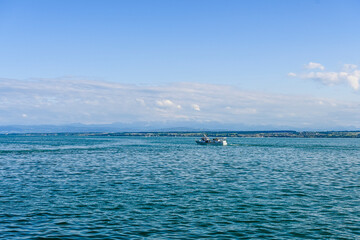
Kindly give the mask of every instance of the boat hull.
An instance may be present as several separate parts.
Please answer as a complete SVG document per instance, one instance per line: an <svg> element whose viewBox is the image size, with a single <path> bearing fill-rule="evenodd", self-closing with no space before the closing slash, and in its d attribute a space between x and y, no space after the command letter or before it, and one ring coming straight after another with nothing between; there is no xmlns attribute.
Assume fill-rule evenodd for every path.
<svg viewBox="0 0 360 240"><path fill-rule="evenodd" d="M223 146L227 145L227 142L226 141L212 142L207 142L196 140L196 143L200 145L218 145Z"/></svg>

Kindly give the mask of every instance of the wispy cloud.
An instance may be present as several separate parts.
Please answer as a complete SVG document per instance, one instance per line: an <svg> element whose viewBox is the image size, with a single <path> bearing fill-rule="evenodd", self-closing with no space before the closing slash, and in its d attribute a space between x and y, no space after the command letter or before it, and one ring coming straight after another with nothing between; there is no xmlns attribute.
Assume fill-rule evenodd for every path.
<svg viewBox="0 0 360 240"><path fill-rule="evenodd" d="M292 77L296 77L298 75L295 73L291 72L287 74L289 75L287 76Z"/></svg>
<svg viewBox="0 0 360 240"><path fill-rule="evenodd" d="M157 86L148 86L126 85L118 83L75 79L36 79L30 80L0 79L0 125L9 124L58 124L79 122L84 123L101 123L147 121L191 121L198 122L215 121L225 123L232 123L254 125L294 126L324 126L324 121L329 126L360 126L360 120L359 104L315 97L265 93L261 92L243 91L233 86L195 83L180 83ZM338 75L325 77L314 73L308 77L325 79L337 83ZM354 66L347 66L354 76Z"/></svg>
<svg viewBox="0 0 360 240"><path fill-rule="evenodd" d="M200 111L201 110L199 105L197 104L192 104L191 107L196 111Z"/></svg>
<svg viewBox="0 0 360 240"><path fill-rule="evenodd" d="M294 77L298 77L304 79L309 79L314 80L320 82L325 85L333 85L346 84L350 86L353 90L359 90L360 84L360 71L356 65L352 64L344 64L342 71L335 72L325 71L315 71L305 72L298 74L292 73L288 73L288 76ZM316 69L325 70L324 66L318 63L311 62L305 66L308 69Z"/></svg>

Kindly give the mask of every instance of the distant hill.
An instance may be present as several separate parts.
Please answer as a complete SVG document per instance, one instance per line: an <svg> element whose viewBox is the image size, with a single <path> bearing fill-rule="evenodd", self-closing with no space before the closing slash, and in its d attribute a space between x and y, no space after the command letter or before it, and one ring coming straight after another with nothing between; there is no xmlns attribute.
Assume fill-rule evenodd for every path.
<svg viewBox="0 0 360 240"><path fill-rule="evenodd" d="M226 124L215 122L208 122L204 123L196 122L136 122L132 123L123 123L101 124L84 124L78 123L59 125L14 125L0 126L0 134L23 133L102 133L131 132L202 132L213 131L217 132L236 131L240 131L244 132L248 131L252 132L256 131L261 132L275 131L277 132L289 129L293 131L303 132L304 131L322 131L324 132L328 130L324 129L298 129L285 126L282 127L269 125L265 126L253 126L241 124ZM337 128L336 131L345 131L348 129ZM358 129L352 129L355 131Z"/></svg>
<svg viewBox="0 0 360 240"><path fill-rule="evenodd" d="M117 136L140 137L201 137L204 133L211 137L248 137L265 138L269 137L284 138L360 138L360 131L329 131L325 132L307 131L300 132L294 131L203 131L199 132L195 131L153 131L151 132L69 132L47 133L5 133L13 135L38 136L52 136L56 135L75 136L104 136L113 137Z"/></svg>
<svg viewBox="0 0 360 240"><path fill-rule="evenodd" d="M174 127L158 124L137 123L131 124L122 123L106 124L91 124L89 125L76 123L78 124L56 125L14 125L0 126L0 134L13 133L69 133L92 132L96 132L100 133L105 132L129 132L152 131L158 131L162 132L175 131L195 131L210 130L208 129L197 128L189 127Z"/></svg>

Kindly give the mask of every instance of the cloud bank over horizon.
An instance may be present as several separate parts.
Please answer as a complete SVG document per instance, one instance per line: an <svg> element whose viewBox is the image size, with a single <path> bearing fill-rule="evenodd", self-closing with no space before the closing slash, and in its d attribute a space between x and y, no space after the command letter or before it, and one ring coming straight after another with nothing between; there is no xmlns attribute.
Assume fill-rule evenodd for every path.
<svg viewBox="0 0 360 240"><path fill-rule="evenodd" d="M245 91L230 85L221 85L183 82L156 86L145 86L79 79L34 79L30 80L0 79L0 125L19 124L65 124L72 123L99 124L119 122L130 123L138 121L159 122L194 122L198 123L213 122L228 124L287 126L299 128L309 128L360 127L360 120L359 103L350 102L307 96Z"/></svg>

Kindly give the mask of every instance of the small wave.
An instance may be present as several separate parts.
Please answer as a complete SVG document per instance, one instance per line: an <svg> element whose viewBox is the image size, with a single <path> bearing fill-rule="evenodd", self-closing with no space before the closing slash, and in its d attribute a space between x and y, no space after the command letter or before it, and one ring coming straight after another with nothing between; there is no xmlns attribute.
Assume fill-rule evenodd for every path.
<svg viewBox="0 0 360 240"><path fill-rule="evenodd" d="M91 147L87 146L75 146L77 147L69 146L65 146L67 147L48 148L44 148L26 149L4 150L0 150L0 154L25 154L38 153L55 152L74 151L85 151L92 150L90 151L102 150L111 148L115 148L113 147L107 147L95 146Z"/></svg>
<svg viewBox="0 0 360 240"><path fill-rule="evenodd" d="M239 143L232 143L227 145L229 146L236 147L234 146L243 147L253 147L272 148L286 148L305 149L334 149L345 150L349 150L358 149L353 146L335 146L329 145L311 144L312 145L306 144L302 145L278 144L257 144Z"/></svg>

